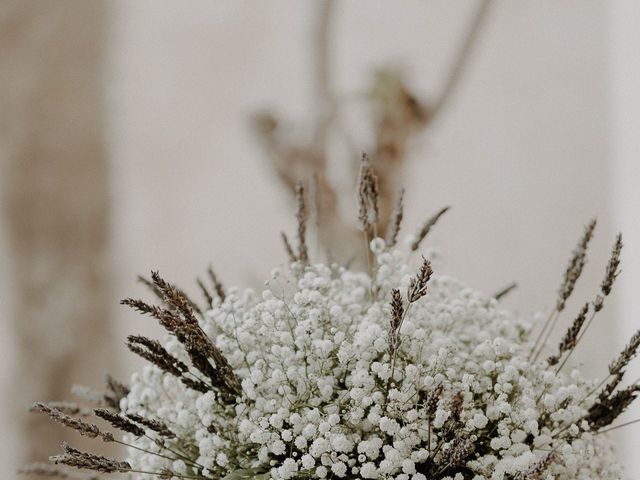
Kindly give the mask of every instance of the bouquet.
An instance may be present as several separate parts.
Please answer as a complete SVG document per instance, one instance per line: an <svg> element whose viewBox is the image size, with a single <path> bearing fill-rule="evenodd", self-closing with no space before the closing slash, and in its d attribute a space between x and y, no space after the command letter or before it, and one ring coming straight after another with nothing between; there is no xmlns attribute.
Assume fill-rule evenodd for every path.
<svg viewBox="0 0 640 480"><path fill-rule="evenodd" d="M624 371L640 347L639 331L617 357L612 358L607 377L599 381L587 378L568 361L604 304L619 273L622 238L616 238L598 295L575 313L565 308L585 265L587 249L596 224L589 223L572 254L550 316L521 319L499 305L505 291L491 297L465 287L463 282L434 273L430 261L415 254L444 210L433 217L401 248L398 244L403 208L401 195L384 239L379 237L377 178L366 158L362 162L357 192L360 226L367 245L367 269L359 272L344 265L311 262L306 238L307 208L303 186L297 188L297 233L295 243L283 236L290 262L272 272L262 292L224 287L211 269L208 282L198 281L204 302L197 303L154 271L145 281L157 299L156 303L130 298L121 302L158 321L167 333L161 341L137 335L128 337L127 348L149 362L124 385L108 377L106 393L75 389L93 404L90 408L71 402L36 403L33 408L85 436L126 446L126 459L118 460L63 445L63 452L49 459L54 463L25 466L24 473L75 478L67 467L144 479L385 479L408 480L584 480L621 478L606 433L638 395L640 385L624 383ZM551 333L565 312L572 320L559 345L547 345Z"/></svg>

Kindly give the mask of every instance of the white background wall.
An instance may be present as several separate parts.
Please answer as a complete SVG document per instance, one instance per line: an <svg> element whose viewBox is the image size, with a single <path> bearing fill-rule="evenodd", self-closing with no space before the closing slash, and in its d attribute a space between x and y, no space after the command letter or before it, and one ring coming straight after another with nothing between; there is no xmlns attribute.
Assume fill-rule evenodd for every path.
<svg viewBox="0 0 640 480"><path fill-rule="evenodd" d="M596 214L601 222L593 247L592 261L575 296L582 300L596 291L615 232L622 227L627 235L621 286L590 335L590 367L597 376L638 324L639 302L633 290L640 284L640 232L634 220L640 209L637 135L639 95L638 60L630 37L640 31L636 2L548 1L495 2L467 76L441 123L418 144L408 166L406 225L415 225L445 203L454 207L435 232L432 241L441 254L437 270L463 278L472 286L491 293L515 279L521 286L507 303L525 314L552 303L568 255L587 220ZM134 274L156 268L187 288L210 260L227 283L255 285L282 258L278 232L293 225L292 208L248 130L248 113L269 105L295 120L308 121L312 103L309 33L313 3L290 0L275 4L253 1L146 1L113 3L109 100L112 171L114 301L139 291ZM365 85L373 67L390 62L405 66L413 84L427 97L437 92L441 75L469 15L472 2L412 1L401 2L347 2L338 9L335 42L336 81L343 91L353 92ZM118 320L122 335L152 327L123 309ZM625 456L631 474L640 472L640 467L629 450ZM627 430L632 446L640 437L640 425ZM638 406L629 417L640 417ZM132 357L121 350L127 364Z"/></svg>
<svg viewBox="0 0 640 480"><path fill-rule="evenodd" d="M624 278L619 291L619 308L621 323L618 333L621 342L640 327L640 297L638 293L640 286L640 250L636 246L640 245L640 225L638 221L640 212L640 58L636 46L640 44L640 3L632 0L616 1L610 19L610 88L613 110L612 135L614 166L614 217L618 226L625 232L628 249L624 266ZM640 443L640 430L637 423L622 435L622 454L628 461L628 472L640 473L640 459L637 454ZM629 371L630 378L635 379L640 378L640 367L637 362ZM639 410L636 405L634 414L627 415L628 419L637 419Z"/></svg>

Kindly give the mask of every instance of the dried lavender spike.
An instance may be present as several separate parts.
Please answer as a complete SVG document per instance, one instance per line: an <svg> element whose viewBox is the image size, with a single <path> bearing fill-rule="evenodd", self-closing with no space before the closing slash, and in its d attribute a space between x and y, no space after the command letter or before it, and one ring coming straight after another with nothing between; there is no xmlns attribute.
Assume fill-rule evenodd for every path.
<svg viewBox="0 0 640 480"><path fill-rule="evenodd" d="M143 300L130 298L126 298L120 301L120 305L125 305L143 314L149 314L155 317L158 315L161 310L160 308L146 303Z"/></svg>
<svg viewBox="0 0 640 480"><path fill-rule="evenodd" d="M609 365L609 374L614 375L621 374L632 359L635 358L640 347L640 330L634 334L625 348L620 354L616 360Z"/></svg>
<svg viewBox="0 0 640 480"><path fill-rule="evenodd" d="M450 466L456 466L463 465L470 455L474 452L475 448L474 442L469 437L455 437L450 447L443 456L440 463L444 465L443 470Z"/></svg>
<svg viewBox="0 0 640 480"><path fill-rule="evenodd" d="M148 288L159 300L163 300L163 295L161 291L154 285L152 281L141 275L137 275L137 280Z"/></svg>
<svg viewBox="0 0 640 480"><path fill-rule="evenodd" d="M120 402L124 398L130 393L128 386L118 381L108 374L106 374L105 379L106 384L108 392L105 396L105 399L110 407L115 409L119 409Z"/></svg>
<svg viewBox="0 0 640 480"><path fill-rule="evenodd" d="M492 298L493 298L498 301L505 297L506 296L518 287L518 283L514 282L504 288L493 295Z"/></svg>
<svg viewBox="0 0 640 480"><path fill-rule="evenodd" d="M640 385L632 385L617 392L611 396L605 399L600 398L589 410L588 416L586 418L592 429L596 431L611 424L618 416L622 414L635 399L640 391Z"/></svg>
<svg viewBox="0 0 640 480"><path fill-rule="evenodd" d="M404 308L401 294L399 289L393 289L391 292L391 300L390 304L392 309L392 313L391 326L392 330L396 330L400 327L402 319L404 315Z"/></svg>
<svg viewBox="0 0 640 480"><path fill-rule="evenodd" d="M394 356L400 345L400 339L399 330L401 326L404 315L404 308L401 294L398 289L393 289L391 292L391 316L388 343L389 341L389 350L392 357Z"/></svg>
<svg viewBox="0 0 640 480"><path fill-rule="evenodd" d="M386 237L386 245L389 249L395 246L397 242L397 237L399 233L401 224L403 217L404 204L403 203L405 191L403 187L399 192L396 204L393 210Z"/></svg>
<svg viewBox="0 0 640 480"><path fill-rule="evenodd" d="M304 187L301 181L296 184L295 190L297 203L297 211L296 215L297 223L298 253L297 258L305 265L309 263L308 249L306 241L306 233L307 211L305 203Z"/></svg>
<svg viewBox="0 0 640 480"><path fill-rule="evenodd" d="M419 272L416 277L411 279L409 287L408 286L407 296L409 303L414 303L425 295L427 291L427 284L433 273L430 261L429 261L422 257L423 261Z"/></svg>
<svg viewBox="0 0 640 480"><path fill-rule="evenodd" d="M366 232L370 232L374 228L378 221L379 212L378 207L378 199L379 195L378 188L378 181L373 169L371 166L367 155L363 153L359 173L357 194L358 196L358 218L361 229Z"/></svg>
<svg viewBox="0 0 640 480"><path fill-rule="evenodd" d="M440 210L434 215L427 220L421 228L411 246L411 251L416 251L419 247L422 242L427 236L432 228L438 221L450 208L448 205Z"/></svg>
<svg viewBox="0 0 640 480"><path fill-rule="evenodd" d="M63 442L64 453L62 454L50 457L50 461L55 464L61 464L73 467L87 469L99 472L108 473L114 473L119 472L126 473L132 469L129 463L119 461L102 456L79 451Z"/></svg>
<svg viewBox="0 0 640 480"><path fill-rule="evenodd" d="M205 298L206 306L207 308L211 308L213 304L213 297L203 282L200 278L196 278L196 282L201 291L204 298Z"/></svg>
<svg viewBox="0 0 640 480"><path fill-rule="evenodd" d="M94 413L99 417L108 422L115 428L124 432L130 433L138 437L144 436L144 430L134 423L125 417L119 414L106 409L97 408L99 409L94 409Z"/></svg>
<svg viewBox="0 0 640 480"><path fill-rule="evenodd" d="M454 422L458 422L460 419L462 413L464 400L464 395L462 391L458 391L452 398L450 407L451 413L451 417Z"/></svg>
<svg viewBox="0 0 640 480"><path fill-rule="evenodd" d="M198 304L191 299L185 291L181 289L174 286L175 290L186 300L193 311L197 314L202 317L203 313Z"/></svg>
<svg viewBox="0 0 640 480"><path fill-rule="evenodd" d="M444 387L442 383L438 383L434 388L428 395L425 401L424 406L428 418L432 418L435 414L440 399L443 392Z"/></svg>
<svg viewBox="0 0 640 480"><path fill-rule="evenodd" d="M623 373L619 373L614 376L612 380L608 382L599 395L599 401L603 401L610 397L623 380Z"/></svg>
<svg viewBox="0 0 640 480"><path fill-rule="evenodd" d="M578 244L573 251L568 265L565 271L563 281L558 293L558 299L556 305L556 309L559 313L564 309L566 302L573 292L576 283L581 274L586 262L586 256L588 245L593 236L593 233L596 226L596 219L593 219L585 228L584 234L580 239Z"/></svg>
<svg viewBox="0 0 640 480"><path fill-rule="evenodd" d="M126 417L130 420L144 426L153 431L157 433L164 438L167 439L175 438L175 434L171 431L167 425L160 421L152 419L147 418L137 414L126 414Z"/></svg>
<svg viewBox="0 0 640 480"><path fill-rule="evenodd" d="M50 408L55 409L67 415L75 415L79 416L84 417L88 416L92 414L92 410L84 407L79 404L75 402L65 401L53 401L44 403ZM37 412L41 410L34 405L28 409L32 412Z"/></svg>
<svg viewBox="0 0 640 480"><path fill-rule="evenodd" d="M548 358L549 365L556 365L563 354L568 351L573 349L577 344L578 337L586 318L589 308L589 303L586 303L581 310L565 334L559 345L559 350L557 355Z"/></svg>
<svg viewBox="0 0 640 480"><path fill-rule="evenodd" d="M157 366L162 370L177 377L181 376L188 371L188 367L181 361L169 353L158 341L142 336L131 335L127 339L127 346L131 351L153 364Z"/></svg>
<svg viewBox="0 0 640 480"><path fill-rule="evenodd" d="M594 303L594 307L596 312L600 311L603 307L604 298L610 294L614 283L620 272L619 270L621 251L623 246L622 239L622 234L618 234L615 241L609 261L606 268L605 276L601 284L601 295L598 295Z"/></svg>
<svg viewBox="0 0 640 480"><path fill-rule="evenodd" d="M61 424L76 431L82 435L91 438L95 438L103 435L96 425L88 423L70 416L57 409L51 407L44 403L38 402L32 406L32 411L42 413L46 415L56 422ZM106 434L108 436L104 439L108 441L113 438Z"/></svg>
<svg viewBox="0 0 640 480"><path fill-rule="evenodd" d="M222 284L215 273L211 265L210 265L207 270L210 279L214 287L216 293L220 300L220 301L224 302L226 295L225 290Z"/></svg>
<svg viewBox="0 0 640 480"><path fill-rule="evenodd" d="M192 303L186 295L182 291L166 281L160 276L158 271L151 271L151 277L153 282L162 292L164 296L164 301L168 306L172 307L181 314L186 322L196 324L198 323L193 311Z"/></svg>

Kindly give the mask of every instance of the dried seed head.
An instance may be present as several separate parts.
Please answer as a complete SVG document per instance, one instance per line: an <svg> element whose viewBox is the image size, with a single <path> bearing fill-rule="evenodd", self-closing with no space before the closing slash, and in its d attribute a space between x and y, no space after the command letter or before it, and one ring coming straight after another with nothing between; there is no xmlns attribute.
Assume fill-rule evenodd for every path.
<svg viewBox="0 0 640 480"><path fill-rule="evenodd" d="M593 430L596 431L611 424L617 418L621 415L636 398L640 390L640 385L632 385L613 394L607 398L599 398L597 402L590 408L586 419Z"/></svg>
<svg viewBox="0 0 640 480"><path fill-rule="evenodd" d="M468 436L460 436L453 439L450 446L443 455L440 461L440 463L446 466L459 466L464 465L468 458L475 450L475 444Z"/></svg>
<svg viewBox="0 0 640 480"><path fill-rule="evenodd" d="M214 301L213 297L204 283L200 278L197 278L196 281L197 284L200 289L205 301L206 308L210 309L213 305L213 301Z"/></svg>
<svg viewBox="0 0 640 480"><path fill-rule="evenodd" d="M155 365L163 371L172 375L179 377L188 371L188 367L181 361L172 355L157 341L143 336L132 335L127 338L127 346L129 350Z"/></svg>
<svg viewBox="0 0 640 480"><path fill-rule="evenodd" d="M594 303L594 307L596 312L601 310L603 307L604 298L610 294L614 283L620 272L619 270L621 251L623 246L622 239L622 235L618 234L616 238L606 270L604 278L601 284L601 295L598 295Z"/></svg>
<svg viewBox="0 0 640 480"><path fill-rule="evenodd" d="M298 182L295 189L297 204L297 211L296 215L297 223L298 251L297 257L300 262L306 265L309 262L308 249L306 241L306 227L308 216L305 201L304 187L302 182Z"/></svg>
<svg viewBox="0 0 640 480"><path fill-rule="evenodd" d="M391 303L390 301L392 315L391 322L391 329L396 330L400 327L404 313L404 308L401 294L398 289L392 289L391 294Z"/></svg>
<svg viewBox="0 0 640 480"><path fill-rule="evenodd" d="M359 211L358 212L358 218L361 229L367 233L371 232L374 227L377 223L379 214L378 203L379 194L378 189L378 180L366 154L363 154L360 167L358 182L358 191L357 189Z"/></svg>
<svg viewBox="0 0 640 480"><path fill-rule="evenodd" d="M444 387L442 383L438 383L429 393L425 401L424 407L428 418L432 418L434 416L443 391Z"/></svg>
<svg viewBox="0 0 640 480"><path fill-rule="evenodd" d="M589 303L586 303L565 334L559 345L559 351L557 355L549 358L548 361L549 365L553 365L557 364L562 355L566 352L575 348L580 331L586 319L589 308Z"/></svg>
<svg viewBox="0 0 640 480"><path fill-rule="evenodd" d="M403 200L405 191L403 187L399 192L397 201L393 211L390 223L387 232L385 243L388 248L392 248L396 245L397 239L400 229L401 224L403 217L403 208L404 210Z"/></svg>
<svg viewBox="0 0 640 480"><path fill-rule="evenodd" d="M451 407L450 405L451 413L451 417L454 422L458 422L460 419L462 413L464 401L464 394L462 391L458 391L453 397L451 401Z"/></svg>
<svg viewBox="0 0 640 480"><path fill-rule="evenodd" d="M62 454L50 457L50 461L55 464L59 464L106 473L113 473L120 472L125 473L131 470L130 463L118 461L103 456L82 452L63 442L64 453Z"/></svg>
<svg viewBox="0 0 640 480"><path fill-rule="evenodd" d="M423 261L419 272L416 277L411 279L408 289L407 296L409 303L414 303L425 295L427 291L427 284L433 273L430 261L429 261L422 257Z"/></svg>
<svg viewBox="0 0 640 480"><path fill-rule="evenodd" d="M167 425L160 421L152 419L147 418L136 414L126 414L126 417L130 420L144 426L160 435L162 438L168 439L175 438L175 434L169 429Z"/></svg>
<svg viewBox="0 0 640 480"><path fill-rule="evenodd" d="M210 279L214 287L214 289L217 295L223 303L226 298L226 293L224 287L213 270L212 266L209 266L207 270Z"/></svg>
<svg viewBox="0 0 640 480"><path fill-rule="evenodd" d="M154 285L152 281L141 275L137 275L137 280L148 288L159 300L163 300L163 295L161 291Z"/></svg>
<svg viewBox="0 0 640 480"><path fill-rule="evenodd" d="M390 355L393 357L395 353L399 348L400 344L400 337L399 332L404 315L404 308L401 294L398 289L393 289L391 292L391 311L390 328L388 338Z"/></svg>
<svg viewBox="0 0 640 480"><path fill-rule="evenodd" d="M107 388L107 392L105 396L106 401L109 406L114 409L119 410L121 400L127 396L130 392L128 386L114 379L111 375L107 374L105 377L105 381Z"/></svg>
<svg viewBox="0 0 640 480"><path fill-rule="evenodd" d="M38 402L33 405L31 411L42 413L50 417L52 420L76 431L82 435L91 438L95 438L100 436L106 441L111 441L114 439L108 434L103 434L96 425L88 423L84 421L70 416L55 408L53 408L46 404Z"/></svg>
<svg viewBox="0 0 640 480"><path fill-rule="evenodd" d="M45 404L52 409L55 409L67 415L75 415L83 417L89 416L93 413L91 409L86 408L75 402L63 401L52 401ZM31 412L41 412L40 408L35 405L29 408Z"/></svg>
<svg viewBox="0 0 640 480"><path fill-rule="evenodd" d="M625 348L620 354L616 360L609 365L609 374L614 375L621 374L633 358L635 358L640 347L640 330L634 334Z"/></svg>
<svg viewBox="0 0 640 480"><path fill-rule="evenodd" d="M106 409L97 408L99 409L94 409L94 413L100 418L110 423L115 428L124 432L130 433L136 437L140 437L144 436L144 430L124 416Z"/></svg>
<svg viewBox="0 0 640 480"><path fill-rule="evenodd" d="M556 303L556 308L559 313L565 308L566 302L573 292L576 283L581 274L586 262L586 256L588 245L593 236L593 233L596 225L596 221L594 218L587 226L582 237L573 252L566 270L564 274L563 282L558 292L558 299Z"/></svg>
<svg viewBox="0 0 640 480"><path fill-rule="evenodd" d="M433 226L437 223L441 216L445 214L450 208L449 206L443 208L425 222L417 234L415 239L411 246L411 250L415 251L419 248L422 241L426 238Z"/></svg>

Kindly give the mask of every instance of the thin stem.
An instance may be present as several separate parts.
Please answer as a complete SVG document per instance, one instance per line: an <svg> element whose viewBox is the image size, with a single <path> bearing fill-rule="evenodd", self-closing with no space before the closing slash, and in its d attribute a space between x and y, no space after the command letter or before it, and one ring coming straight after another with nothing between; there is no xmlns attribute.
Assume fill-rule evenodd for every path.
<svg viewBox="0 0 640 480"><path fill-rule="evenodd" d="M574 346L570 349L567 355L556 371L556 376L560 372L569 359L582 338L591 324L597 312L595 310L592 314L585 327L577 339Z"/></svg>
<svg viewBox="0 0 640 480"><path fill-rule="evenodd" d="M554 321L554 318L558 313L557 309L554 309L550 314L544 324L542 329L538 335L528 358L530 360L532 359L535 352L536 351L540 341L541 341L544 334L549 325Z"/></svg>
<svg viewBox="0 0 640 480"><path fill-rule="evenodd" d="M202 465L190 459L183 454L167 446L165 442L161 440L161 447L177 456L179 458L186 462L203 469L207 468ZM145 434L145 437L152 441L158 446L158 441L149 436Z"/></svg>
<svg viewBox="0 0 640 480"><path fill-rule="evenodd" d="M586 396L577 404L580 405L586 400L594 393L602 387L612 376L610 373L609 375L602 380L598 385L588 392Z"/></svg>
<svg viewBox="0 0 640 480"><path fill-rule="evenodd" d="M127 472L134 473L138 473L156 476L160 478L167 478L167 472L156 472L143 470L129 469L125 471ZM170 472L171 476L179 478L187 479L208 480L210 477L187 475L179 474L175 472Z"/></svg>
<svg viewBox="0 0 640 480"><path fill-rule="evenodd" d="M153 455L169 460L174 461L178 460L178 458L171 457L160 453L151 451L131 444L115 439L111 440L115 443L122 445L129 448L132 448L141 452Z"/></svg>
<svg viewBox="0 0 640 480"><path fill-rule="evenodd" d="M386 390L388 395L389 389L394 376L397 357L397 353L398 349L394 348L392 356L391 369L391 375L387 381ZM404 321L410 309L412 304L410 302L406 308L401 319L399 324L397 328L398 335L400 335L400 331Z"/></svg>
<svg viewBox="0 0 640 480"><path fill-rule="evenodd" d="M554 316L554 320L550 323L549 328L547 332L539 346L537 354L535 354L533 358L533 362L537 361L539 357L543 351L545 346L551 335L557 323L557 319L559 314L556 310L556 315Z"/></svg>
<svg viewBox="0 0 640 480"><path fill-rule="evenodd" d="M635 420L624 423L604 430L600 430L600 431L594 433L595 435L603 433L606 433L620 428L634 424L640 422L640 419L635 419Z"/></svg>
<svg viewBox="0 0 640 480"><path fill-rule="evenodd" d="M598 311L594 311L588 321L585 327L578 337L576 342L576 346L578 342L579 343L582 338L591 324L597 312Z"/></svg>

